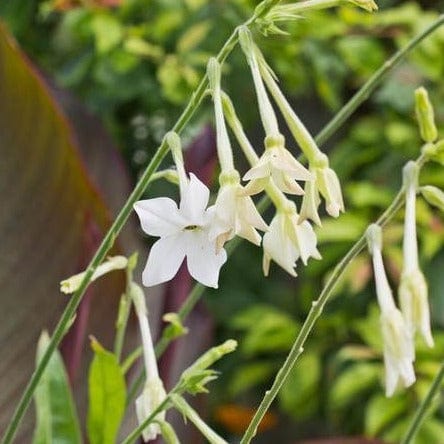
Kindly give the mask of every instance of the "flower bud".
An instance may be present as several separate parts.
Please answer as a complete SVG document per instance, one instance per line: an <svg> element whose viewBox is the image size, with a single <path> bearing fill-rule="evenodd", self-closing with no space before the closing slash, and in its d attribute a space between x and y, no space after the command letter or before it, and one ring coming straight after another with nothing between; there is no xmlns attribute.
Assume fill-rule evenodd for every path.
<svg viewBox="0 0 444 444"><path fill-rule="evenodd" d="M427 186L420 187L420 191L422 195L428 203L444 212L444 192L438 188L434 186L429 185Z"/></svg>
<svg viewBox="0 0 444 444"><path fill-rule="evenodd" d="M426 142L433 142L437 139L438 135L437 129L435 124L433 107L429 99L427 91L423 86L415 90L416 114L422 139Z"/></svg>
<svg viewBox="0 0 444 444"><path fill-rule="evenodd" d="M340 213L345 211L341 188L339 180L334 170L328 167L324 168L315 168L317 188L326 201L326 212L333 217L338 217Z"/></svg>
<svg viewBox="0 0 444 444"><path fill-rule="evenodd" d="M398 291L401 310L407 325L413 335L418 330L428 346L433 348L434 342L431 332L430 319L430 313L428 299L428 293L427 284L423 274L419 268L410 272L404 273L401 278L400 286Z"/></svg>
<svg viewBox="0 0 444 444"><path fill-rule="evenodd" d="M148 378L141 395L135 400L137 420L139 424L142 424L164 400L166 396L162 381L158 378ZM144 429L142 433L144 441L149 441L155 439L160 432L161 431L159 425L155 423L151 423ZM165 419L165 411L161 411L156 417L156 419L163 420Z"/></svg>
<svg viewBox="0 0 444 444"><path fill-rule="evenodd" d="M353 3L353 4L362 8L370 12L372 12L378 9L378 7L374 0L345 0L349 3Z"/></svg>
<svg viewBox="0 0 444 444"><path fill-rule="evenodd" d="M127 267L128 259L124 256L113 256L115 257L110 257L104 262L98 266L91 277L91 282L106 274L112 271L117 270L123 269ZM60 291L66 294L70 294L76 291L79 287L84 277L86 272L82 272L60 282Z"/></svg>

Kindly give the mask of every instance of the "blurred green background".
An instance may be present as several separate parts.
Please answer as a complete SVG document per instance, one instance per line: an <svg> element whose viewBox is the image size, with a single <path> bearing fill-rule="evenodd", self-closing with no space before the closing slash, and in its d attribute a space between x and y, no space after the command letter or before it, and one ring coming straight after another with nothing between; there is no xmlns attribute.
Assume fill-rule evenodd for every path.
<svg viewBox="0 0 444 444"><path fill-rule="evenodd" d="M260 249L243 244L223 269L219 290L206 292L205 302L215 322L214 341L232 337L240 341L240 351L220 363L221 376L211 387L209 418L220 433L234 437L240 432L281 364L313 300L318 295L329 272L370 222L375 220L389 204L401 182L401 168L406 161L418 155L421 142L415 120L413 91L422 84L428 88L440 133L444 137L444 29L439 30L419 46L382 84L325 148L343 185L347 212L338 219L324 218L322 228L317 230L322 261L310 261L306 268L299 264L295 281L273 266L269 278L262 277ZM205 70L208 57L217 52L233 28L250 16L257 2L245 0L93 0L82 2L71 0L17 0L0 3L0 15L32 61L60 87L68 89L101 119L124 156L134 181L149 160L159 142L177 118ZM418 200L418 226L421 261L430 286L435 348L430 351L420 342L416 363L418 381L414 386L387 400L383 394L383 366L372 274L367 253L355 259L307 343L306 350L273 407L258 441L289 443L320 436L377 436L389 442L398 442L438 368L444 353L444 233L443 216ZM289 35L264 38L257 29L256 39L302 120L315 134L386 59L438 16L444 8L444 1L378 1L380 10L373 14L348 6L309 14L285 27ZM241 52L236 49L225 66L223 85L235 102L236 108L252 140L260 147L262 135L249 73ZM392 285L397 286L401 265L402 213L386 228L384 254ZM438 401L415 442L427 444L444 442L443 404ZM185 144L191 141L212 118L211 102L207 100L184 134ZM443 167L431 165L421 175L421 184L431 184L444 188ZM172 191L164 184L153 187L147 195Z"/></svg>

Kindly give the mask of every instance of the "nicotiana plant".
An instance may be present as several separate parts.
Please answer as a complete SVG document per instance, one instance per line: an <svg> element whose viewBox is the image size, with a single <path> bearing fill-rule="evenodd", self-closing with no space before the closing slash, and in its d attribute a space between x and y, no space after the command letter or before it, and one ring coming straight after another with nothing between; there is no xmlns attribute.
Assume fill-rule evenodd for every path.
<svg viewBox="0 0 444 444"><path fill-rule="evenodd" d="M35 392L38 423L34 442L49 442L51 426L47 424L42 387L63 375L63 367L55 350L71 324L73 317L87 287L94 280L111 271L125 269L127 284L119 309L114 352L106 351L94 337L91 341L94 356L89 375L90 404L87 428L89 441L94 444L116 442L127 404L134 404L138 425L122 442L128 444L141 437L147 442L161 435L167 443L180 442L166 416L167 409L175 409L192 422L210 443L227 442L211 428L188 403L184 395L208 392L207 385L219 375L209 368L226 354L236 351L236 341L230 340L207 351L182 373L174 387L167 392L159 375L156 359L174 338L187 332L181 323L201 295L205 286L217 288L221 270L240 237L263 249L263 273L268 276L272 261L295 278L299 259L305 266L310 258L322 260L313 223L323 229L319 208L322 201L328 216L336 218L346 210L339 180L320 144L339 128L374 89L386 73L423 39L444 22L442 16L380 69L348 103L316 139L310 134L282 92L276 76L256 42L252 30L255 24L266 35L284 33L280 23L298 19L306 11L345 5L360 7L370 12L378 8L373 0L310 0L282 5L276 0L266 0L258 5L253 16L235 30L218 55L208 61L206 74L174 128L166 134L162 143L86 270L61 282L61 292L73 294L50 340L45 336L39 349L37 366L1 443L12 442L21 420ZM313 300L311 309L270 389L266 393L240 442L247 443L252 440L263 417L301 354L306 339L347 266L367 245L372 259L383 346L386 396L391 397L397 390L415 383L415 337L419 335L429 348L434 346L431 326L426 280L419 266L415 206L419 192L429 204L444 210L444 192L431 185L419 186L418 176L425 164L432 161L444 165L444 141L439 139L432 106L424 88L416 90L416 115L424 145L418 158L408 162L404 168L402 189L377 222L370 226L334 270L318 299ZM133 277L137 256L104 258L133 209L138 214L143 231L157 239L149 252L142 278L144 287L152 287L173 279L184 260L190 274L198 283L179 312L164 317L169 324L156 348L152 340L144 291ZM212 99L220 170L218 194L211 200L210 190L193 171L185 171L180 133L206 96ZM223 89L222 64L238 42L250 72L264 134L263 146L255 148L248 138L231 98ZM384 227L404 204L403 266L397 298L393 295L384 267L382 235ZM155 177L172 178L179 188L179 203L166 197L138 200ZM131 305L136 311L142 346L122 360L122 349ZM441 370L406 434L404 442L411 442L444 375ZM143 359L143 369L138 383L127 393L125 376L141 355ZM176 170L157 171L161 161L170 151ZM292 137L286 138L279 124L278 109ZM275 211L268 220L260 214L271 204ZM241 171L243 156L249 164L249 170ZM265 194L259 204L252 196ZM78 427L77 420L70 407L73 424Z"/></svg>

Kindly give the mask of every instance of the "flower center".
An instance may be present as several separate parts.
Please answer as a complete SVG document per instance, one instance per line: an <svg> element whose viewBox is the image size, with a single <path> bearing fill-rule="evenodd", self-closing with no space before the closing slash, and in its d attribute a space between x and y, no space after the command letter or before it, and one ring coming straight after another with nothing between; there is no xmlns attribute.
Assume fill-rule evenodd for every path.
<svg viewBox="0 0 444 444"><path fill-rule="evenodd" d="M199 225L190 225L183 228L185 229L183 230L194 231L201 228Z"/></svg>

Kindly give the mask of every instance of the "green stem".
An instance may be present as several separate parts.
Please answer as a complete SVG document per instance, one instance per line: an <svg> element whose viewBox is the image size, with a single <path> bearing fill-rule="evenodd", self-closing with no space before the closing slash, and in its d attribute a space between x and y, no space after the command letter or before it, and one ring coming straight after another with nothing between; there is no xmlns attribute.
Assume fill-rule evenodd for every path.
<svg viewBox="0 0 444 444"><path fill-rule="evenodd" d="M439 371L435 377L429 390L426 396L418 408L413 419L405 436L401 442L401 444L408 444L412 442L422 423L427 413L432 402L441 386L442 382L444 378L444 363L442 363Z"/></svg>
<svg viewBox="0 0 444 444"><path fill-rule="evenodd" d="M322 145L336 131L338 127L342 126L345 122L361 103L366 100L375 89L383 78L399 64L409 52L417 46L423 39L429 35L444 23L444 14L441 14L436 21L426 28L418 35L411 40L407 45L397 52L378 69L353 97L341 110L323 129L317 137L318 144Z"/></svg>
<svg viewBox="0 0 444 444"><path fill-rule="evenodd" d="M133 279L133 268L128 266L126 270L126 282L125 293L121 297L119 305L118 314L116 325L116 334L114 344L114 353L116 356L118 361L120 362L122 352L123 348L126 330L131 308L130 287L131 283Z"/></svg>
<svg viewBox="0 0 444 444"><path fill-rule="evenodd" d="M0 444L10 444L14 438L20 423L32 399L33 394L52 355L62 339L67 326L73 317L91 280L94 271L103 260L113 245L116 238L122 229L132 211L133 205L142 195L147 188L152 176L157 170L161 162L167 153L168 149L165 139L163 140L126 202L111 226L87 268L83 279L77 291L73 294L60 319L54 331L47 349L33 373L17 406ZM208 82L207 76L205 75L192 95L186 107L171 130L180 134L190 119L194 115L206 93ZM215 58L221 65L233 49L238 40L238 30L235 29ZM243 24L248 27L268 12L280 0L264 0L256 9L254 15Z"/></svg>
<svg viewBox="0 0 444 444"><path fill-rule="evenodd" d="M157 415L162 411L168 409L167 405L171 402L169 396L174 392L174 388L158 406L154 409L150 415L123 440L121 444L130 444L136 441L138 437L142 435L143 430L152 422L153 422Z"/></svg>

